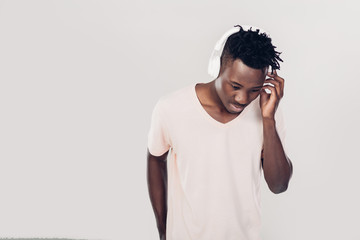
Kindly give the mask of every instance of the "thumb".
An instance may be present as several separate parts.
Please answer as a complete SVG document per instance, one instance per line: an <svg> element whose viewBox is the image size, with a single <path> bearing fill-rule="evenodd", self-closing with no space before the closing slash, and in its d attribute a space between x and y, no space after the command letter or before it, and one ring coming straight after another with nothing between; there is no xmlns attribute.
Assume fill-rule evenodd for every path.
<svg viewBox="0 0 360 240"><path fill-rule="evenodd" d="M266 94L265 88L262 88L260 92L260 102L265 102L268 97L269 99L267 92Z"/></svg>

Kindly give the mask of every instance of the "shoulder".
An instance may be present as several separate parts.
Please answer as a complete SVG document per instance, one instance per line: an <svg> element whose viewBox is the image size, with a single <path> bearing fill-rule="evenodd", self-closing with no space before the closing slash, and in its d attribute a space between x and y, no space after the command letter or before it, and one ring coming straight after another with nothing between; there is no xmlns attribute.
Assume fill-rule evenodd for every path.
<svg viewBox="0 0 360 240"><path fill-rule="evenodd" d="M170 111L179 108L186 105L187 102L191 100L191 96L193 88L193 84L189 84L187 85L172 91L160 97L157 104L164 110L162 111Z"/></svg>

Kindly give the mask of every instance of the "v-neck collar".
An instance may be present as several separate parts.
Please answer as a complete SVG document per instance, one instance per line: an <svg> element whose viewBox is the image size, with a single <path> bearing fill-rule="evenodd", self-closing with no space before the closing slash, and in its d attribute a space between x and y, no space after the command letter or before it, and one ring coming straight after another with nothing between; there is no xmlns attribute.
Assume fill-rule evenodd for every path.
<svg viewBox="0 0 360 240"><path fill-rule="evenodd" d="M230 122L223 123L215 119L205 110L200 101L198 97L196 92L196 88L195 88L197 83L193 83L191 87L193 98L195 102L196 106L196 107L200 112L208 121L217 126L220 127L226 128L232 126L242 118L243 118L245 114L246 114L253 103L256 99L255 99L235 118L229 121Z"/></svg>

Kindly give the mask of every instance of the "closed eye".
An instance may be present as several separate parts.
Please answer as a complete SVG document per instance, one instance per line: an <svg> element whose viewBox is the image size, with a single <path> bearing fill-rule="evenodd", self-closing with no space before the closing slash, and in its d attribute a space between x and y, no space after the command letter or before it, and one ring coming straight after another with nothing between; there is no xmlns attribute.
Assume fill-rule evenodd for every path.
<svg viewBox="0 0 360 240"><path fill-rule="evenodd" d="M232 85L233 89L237 90L240 89L239 87ZM252 90L252 92L257 92L261 90L259 89L255 90Z"/></svg>

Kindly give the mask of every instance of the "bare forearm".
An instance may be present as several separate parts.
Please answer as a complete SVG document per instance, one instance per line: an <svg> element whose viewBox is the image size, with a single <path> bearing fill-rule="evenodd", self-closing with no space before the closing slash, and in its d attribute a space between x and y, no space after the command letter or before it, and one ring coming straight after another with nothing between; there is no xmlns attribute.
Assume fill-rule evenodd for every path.
<svg viewBox="0 0 360 240"><path fill-rule="evenodd" d="M156 218L158 231L161 239L165 239L166 229L167 204L167 166L165 161L161 161L157 159L153 158L149 158L148 161L147 175L147 179L149 194L154 213Z"/></svg>
<svg viewBox="0 0 360 240"><path fill-rule="evenodd" d="M287 157L285 153L280 139L277 133L276 128L276 123L274 119L264 119L263 122L264 149L263 152L264 157L263 164L264 176L267 183L272 192L276 193L280 193L286 190L291 176L292 169L290 161Z"/></svg>

